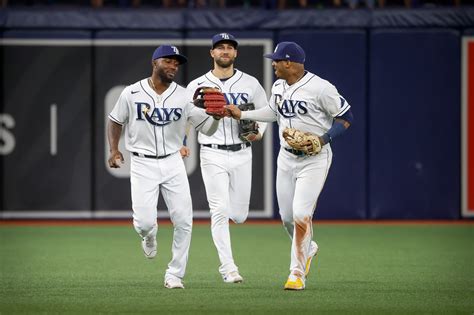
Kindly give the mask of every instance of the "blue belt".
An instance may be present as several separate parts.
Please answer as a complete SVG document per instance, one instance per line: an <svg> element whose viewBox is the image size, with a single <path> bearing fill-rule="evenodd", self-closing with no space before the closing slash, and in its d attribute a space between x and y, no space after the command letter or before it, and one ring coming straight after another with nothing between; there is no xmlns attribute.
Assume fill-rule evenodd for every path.
<svg viewBox="0 0 474 315"><path fill-rule="evenodd" d="M141 153L133 152L131 153L135 156L136 156L148 158L157 159L163 159L171 155L172 154L162 155L163 156L147 155Z"/></svg>
<svg viewBox="0 0 474 315"><path fill-rule="evenodd" d="M245 148L249 147L252 144L249 142L245 142L245 143L229 145L225 145L207 144L201 144L205 147L207 147L217 149L232 151L238 151Z"/></svg>

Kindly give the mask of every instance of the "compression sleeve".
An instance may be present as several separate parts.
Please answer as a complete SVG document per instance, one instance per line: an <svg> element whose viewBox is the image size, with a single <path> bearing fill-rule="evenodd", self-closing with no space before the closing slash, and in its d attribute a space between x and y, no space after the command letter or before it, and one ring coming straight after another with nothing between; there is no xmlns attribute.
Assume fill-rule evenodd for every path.
<svg viewBox="0 0 474 315"><path fill-rule="evenodd" d="M343 134L352 123L353 121L353 115L350 108L342 115L337 117L345 121L337 120L335 120L332 126L322 137L323 140L325 144L330 143L334 138ZM347 129L344 122L350 123Z"/></svg>
<svg viewBox="0 0 474 315"><path fill-rule="evenodd" d="M256 110L248 111L242 111L241 114L241 119L258 121L267 122L272 122L277 120L277 116L275 112L268 106Z"/></svg>

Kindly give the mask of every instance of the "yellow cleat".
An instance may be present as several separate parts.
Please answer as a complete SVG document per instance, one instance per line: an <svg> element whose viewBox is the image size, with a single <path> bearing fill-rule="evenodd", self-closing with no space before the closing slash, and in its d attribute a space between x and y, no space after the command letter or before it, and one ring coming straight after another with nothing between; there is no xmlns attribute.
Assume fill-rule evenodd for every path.
<svg viewBox="0 0 474 315"><path fill-rule="evenodd" d="M313 241L311 241L311 246L310 251L305 267L305 276L308 276L310 270L312 259L316 257L317 254L319 249L317 244Z"/></svg>
<svg viewBox="0 0 474 315"><path fill-rule="evenodd" d="M305 285L304 280L302 277L295 276L297 275L290 274L286 283L285 284L284 289L287 290L303 290L305 289Z"/></svg>

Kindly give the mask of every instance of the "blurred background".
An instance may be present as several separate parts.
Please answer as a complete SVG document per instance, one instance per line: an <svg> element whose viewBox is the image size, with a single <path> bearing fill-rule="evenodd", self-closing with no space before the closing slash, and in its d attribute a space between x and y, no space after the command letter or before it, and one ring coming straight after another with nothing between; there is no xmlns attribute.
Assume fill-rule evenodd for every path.
<svg viewBox="0 0 474 315"><path fill-rule="evenodd" d="M176 0L91 0L2 0L0 12L1 102L0 114L1 218L131 218L130 186L127 163L121 171L111 171L105 165L108 149L105 136L106 118L123 87L149 76L151 54L156 47L165 43L177 45L190 61L180 69L177 82L184 85L212 68L209 52L211 35L221 32L231 32L240 42L236 67L257 77L269 94L274 77L270 62L262 57L281 41L296 41L306 50L306 68L334 84L351 105L356 119L353 126L332 144L334 153L333 163L315 213L316 219L459 219L474 215L474 89L474 8L472 0L382 0L378 1L338 0ZM276 124L254 148L251 218L279 218L274 186L278 130ZM190 145L193 155L185 162L192 189L195 217L208 217L207 202L199 168L199 149L192 132ZM160 199L158 217L168 216L164 204Z"/></svg>

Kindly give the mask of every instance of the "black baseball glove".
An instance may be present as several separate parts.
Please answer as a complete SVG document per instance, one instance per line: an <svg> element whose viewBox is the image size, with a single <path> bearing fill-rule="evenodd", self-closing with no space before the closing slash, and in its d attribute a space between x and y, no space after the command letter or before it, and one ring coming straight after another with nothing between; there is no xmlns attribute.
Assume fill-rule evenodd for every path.
<svg viewBox="0 0 474 315"><path fill-rule="evenodd" d="M247 120L240 120L239 123L239 136L242 141L251 141L258 133L258 126L256 122L255 121ZM254 103L246 103L238 105L238 107L241 111L254 110L255 108Z"/></svg>

